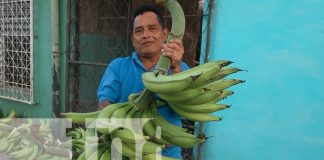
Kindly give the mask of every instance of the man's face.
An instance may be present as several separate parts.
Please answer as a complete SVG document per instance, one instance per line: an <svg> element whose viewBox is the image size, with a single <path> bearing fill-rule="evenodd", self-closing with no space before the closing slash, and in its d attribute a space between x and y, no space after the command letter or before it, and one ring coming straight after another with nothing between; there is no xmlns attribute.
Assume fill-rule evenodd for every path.
<svg viewBox="0 0 324 160"><path fill-rule="evenodd" d="M159 23L158 20L157 15L152 12L145 12L142 14L137 16L134 20L133 37L132 39L134 48L140 56L147 57L152 57L157 55L160 54L161 49L162 45L166 39L167 33Z"/></svg>

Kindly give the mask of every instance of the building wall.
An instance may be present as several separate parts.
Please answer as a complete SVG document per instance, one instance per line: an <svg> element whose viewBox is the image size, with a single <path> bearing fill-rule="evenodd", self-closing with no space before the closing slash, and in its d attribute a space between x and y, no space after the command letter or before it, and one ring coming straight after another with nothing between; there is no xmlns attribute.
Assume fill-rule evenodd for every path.
<svg viewBox="0 0 324 160"><path fill-rule="evenodd" d="M50 0L34 0L34 12L33 10L34 17L33 21L34 29L34 51L33 55L34 61L34 98L35 104L27 104L1 98L0 101L0 108L6 113L14 109L20 115L27 117L52 117L52 61L51 48L52 50L51 41L51 5ZM65 59L64 39L61 35L61 42L63 45L61 48L62 58ZM66 12L64 8L66 4L61 2L60 7L61 13ZM65 35L64 34L65 30L65 25L61 25L61 34ZM65 23L64 14L60 14L62 18L60 19Z"/></svg>
<svg viewBox="0 0 324 160"><path fill-rule="evenodd" d="M215 114L223 117L223 121L218 123L214 122L208 123L206 127L206 135L210 137L203 147L203 159L210 160L229 160L233 159L250 160L257 159L268 160L279 159L290 160L313 159L324 159L324 110L324 82L323 65L324 53L324 1L318 0L251 0L247 1L233 0L219 0L212 18L213 18L211 38L210 59L228 59L235 62L232 66L236 66L249 71L230 76L246 80L245 84L232 87L236 94L226 99L224 103L233 104L230 109ZM206 45L206 32L202 43ZM206 28L206 18L204 24Z"/></svg>

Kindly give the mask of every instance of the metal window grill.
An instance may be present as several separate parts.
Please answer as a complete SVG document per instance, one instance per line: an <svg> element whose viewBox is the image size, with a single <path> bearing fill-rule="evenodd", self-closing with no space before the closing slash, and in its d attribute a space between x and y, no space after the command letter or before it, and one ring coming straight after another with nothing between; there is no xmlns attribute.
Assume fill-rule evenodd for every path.
<svg viewBox="0 0 324 160"><path fill-rule="evenodd" d="M7 99L14 100L27 103L33 103L33 82L32 80L33 62L32 58L33 54L32 23L32 8L33 0L1 0L0 3L0 97Z"/></svg>

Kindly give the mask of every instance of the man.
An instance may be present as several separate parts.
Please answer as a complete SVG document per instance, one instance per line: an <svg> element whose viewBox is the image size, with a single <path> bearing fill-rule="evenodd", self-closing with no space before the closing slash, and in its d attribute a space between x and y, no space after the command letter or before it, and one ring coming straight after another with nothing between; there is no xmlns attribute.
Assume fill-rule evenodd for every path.
<svg viewBox="0 0 324 160"><path fill-rule="evenodd" d="M184 53L184 49L182 41L178 39L174 39L169 44L164 44L167 38L168 32L165 27L163 16L155 6L145 5L138 8L134 13L132 27L132 40L135 51L128 57L118 58L112 61L105 72L98 89L99 107L100 109L112 103L115 103L128 101L128 96L132 93L137 93L143 90L144 86L142 82L141 75L145 72L152 71L157 63L162 53L166 56L170 58L171 62L170 71L171 74L180 72L189 68L188 65L181 61ZM173 110L169 106L159 107L159 113L170 122L177 125L181 126L181 120ZM181 148L176 146L172 146L162 151L162 155L177 158L181 158Z"/></svg>

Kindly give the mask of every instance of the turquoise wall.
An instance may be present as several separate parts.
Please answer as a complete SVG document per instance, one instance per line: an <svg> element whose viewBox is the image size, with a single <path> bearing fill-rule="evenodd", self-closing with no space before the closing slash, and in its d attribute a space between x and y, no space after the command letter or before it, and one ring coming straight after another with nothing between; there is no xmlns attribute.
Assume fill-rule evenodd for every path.
<svg viewBox="0 0 324 160"><path fill-rule="evenodd" d="M34 28L34 51L33 55L34 61L34 104L28 104L0 98L0 109L6 114L11 110L15 110L20 115L24 117L52 117L52 82L53 84L52 75L52 59L51 44L52 40L51 35L51 5L50 0L34 0L34 8L33 12L34 16L33 22ZM65 38L66 22L66 1L60 3L60 33L61 39L60 43L61 47L61 67L65 69L65 57L66 43ZM61 97L62 95L61 102L64 102L64 84L65 70L61 69L62 72L61 75L62 84ZM61 106L62 109L65 106Z"/></svg>
<svg viewBox="0 0 324 160"><path fill-rule="evenodd" d="M230 109L215 114L224 117L223 121L216 123L207 123L206 136L212 136L203 146L203 157L207 160L272 160L276 159L289 160L317 160L324 159L324 82L324 4L324 0L251 0L247 1L235 0L218 0L213 15L213 20L211 37L210 59L228 59L236 62L231 66L236 66L249 71L230 76L246 80L245 84L232 87L236 94L228 98L224 103L233 104ZM202 28L206 28L206 19ZM201 50L205 51L204 45ZM206 31L203 36L206 38ZM203 40L203 45L207 41Z"/></svg>

